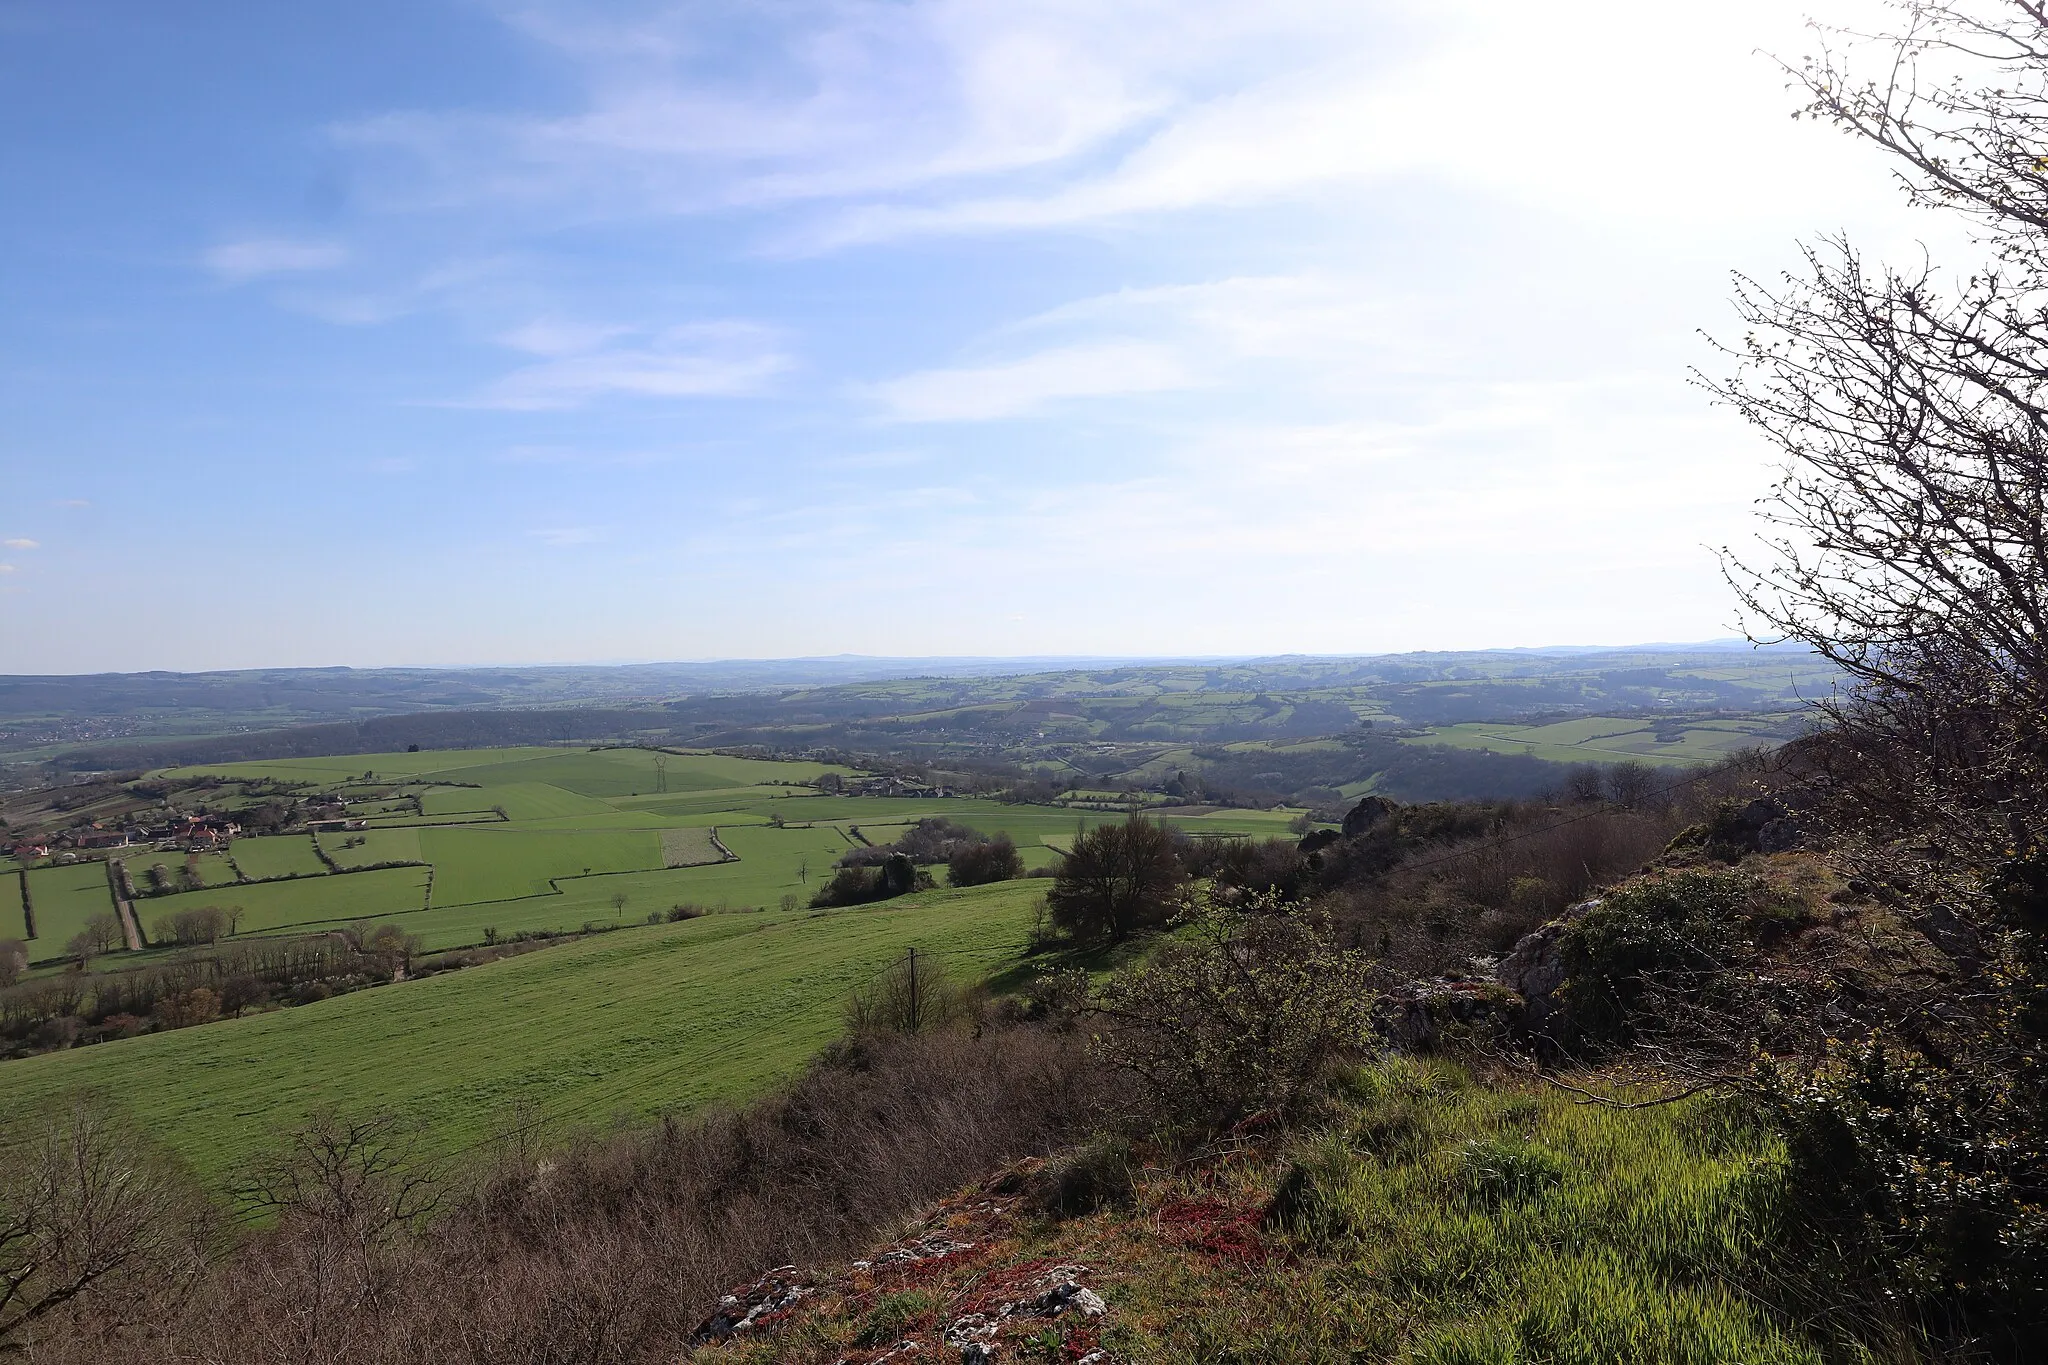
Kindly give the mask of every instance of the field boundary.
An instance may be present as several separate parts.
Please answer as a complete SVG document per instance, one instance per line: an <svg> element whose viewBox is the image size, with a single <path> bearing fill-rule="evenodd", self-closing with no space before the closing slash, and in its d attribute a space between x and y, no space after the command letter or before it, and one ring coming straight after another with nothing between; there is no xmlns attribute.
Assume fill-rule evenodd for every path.
<svg viewBox="0 0 2048 1365"><path fill-rule="evenodd" d="M424 860L398 860L352 867L337 867L319 872L297 872L259 878L242 876L235 882L216 886L187 889L173 889L140 896L141 900L153 900L178 895L193 895L209 891L225 891L232 888L275 884L294 881L315 881L333 877L343 877L378 871L409 867L433 867L431 863Z"/></svg>
<svg viewBox="0 0 2048 1365"><path fill-rule="evenodd" d="M39 937L34 911L27 867L18 869L18 873L26 939L33 940Z"/></svg>

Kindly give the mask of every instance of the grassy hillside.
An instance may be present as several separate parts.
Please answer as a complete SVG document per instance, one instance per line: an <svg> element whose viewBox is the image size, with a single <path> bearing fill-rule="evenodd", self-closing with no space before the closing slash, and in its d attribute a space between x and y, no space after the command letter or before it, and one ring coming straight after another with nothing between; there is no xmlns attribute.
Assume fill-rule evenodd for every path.
<svg viewBox="0 0 2048 1365"><path fill-rule="evenodd" d="M912 947L941 956L958 976L976 978L1016 959L1043 885L1026 882L922 894L876 907L843 911L714 915L678 924L635 928L467 970L365 991L298 1008L14 1061L0 1068L0 1108L12 1109L79 1088L100 1091L132 1111L211 1179L224 1179L276 1129L322 1106L395 1109L425 1121L444 1152L482 1141L520 1105L553 1122L591 1124L757 1094L797 1066L841 1029L841 1010L850 992Z"/></svg>
<svg viewBox="0 0 2048 1365"><path fill-rule="evenodd" d="M1459 1066L1394 1060L1354 1071L1323 1121L1296 1135L1252 1135L1185 1160L1142 1166L1130 1195L1067 1218L1039 1216L1044 1200L1106 1168L1100 1151L1025 1164L939 1205L893 1246L824 1276L815 1293L764 1331L693 1356L702 1365L828 1364L883 1345L920 1359L955 1359L964 1330L991 1344L997 1359L1074 1361L1094 1352L1162 1365L1396 1360L1424 1365L1604 1365L1632 1361L1820 1365L1819 1344L1761 1304L1757 1291L1783 1272L1772 1240L1786 1195L1781 1149L1769 1136L1725 1122L1705 1103L1631 1111L1590 1107L1561 1092L1508 1081L1477 1085ZM1032 1300L1065 1279L1101 1296L1101 1315L1033 1311ZM933 1257L928 1238L960 1249Z"/></svg>

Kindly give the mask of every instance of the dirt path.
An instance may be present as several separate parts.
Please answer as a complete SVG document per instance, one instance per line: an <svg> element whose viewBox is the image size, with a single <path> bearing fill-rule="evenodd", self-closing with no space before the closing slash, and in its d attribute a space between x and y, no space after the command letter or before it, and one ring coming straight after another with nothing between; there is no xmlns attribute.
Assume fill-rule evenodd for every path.
<svg viewBox="0 0 2048 1365"><path fill-rule="evenodd" d="M131 900L123 894L125 863L120 859L108 859L106 867L110 890L127 949L131 951L140 951L144 946L138 920Z"/></svg>

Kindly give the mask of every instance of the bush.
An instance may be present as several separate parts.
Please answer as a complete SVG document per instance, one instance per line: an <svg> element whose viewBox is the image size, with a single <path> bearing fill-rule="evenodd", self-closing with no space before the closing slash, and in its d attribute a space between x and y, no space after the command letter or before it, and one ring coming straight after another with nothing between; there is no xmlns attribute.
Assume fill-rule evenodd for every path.
<svg viewBox="0 0 2048 1365"><path fill-rule="evenodd" d="M1076 834L1071 851L1062 859L1045 903L1054 926L1073 939L1118 942L1137 930L1161 925L1174 913L1185 876L1171 831L1135 814L1123 823L1102 825Z"/></svg>
<svg viewBox="0 0 2048 1365"><path fill-rule="evenodd" d="M1767 1068L1763 1093L1786 1143L1798 1216L1833 1252L1858 1308L1904 1307L1909 1317L1938 1337L2006 1338L2014 1342L2048 1340L2048 1121L2024 1067L2008 1071L1946 1065L1869 1043L1845 1049L1830 1064L1801 1079Z"/></svg>
<svg viewBox="0 0 2048 1365"><path fill-rule="evenodd" d="M955 851L948 861L948 882L955 887L967 887L1013 879L1022 875L1024 870L1023 860L1009 836L1000 834L985 843L967 845Z"/></svg>
<svg viewBox="0 0 2048 1365"><path fill-rule="evenodd" d="M931 889L935 884L930 874L919 870L906 854L892 853L878 866L851 866L839 868L834 875L811 899L811 906L821 908L850 906L887 899L918 890Z"/></svg>
<svg viewBox="0 0 2048 1365"><path fill-rule="evenodd" d="M967 993L953 985L941 959L913 951L902 961L853 994L846 1011L847 1030L857 1037L877 1032L912 1035L942 1029L968 1016Z"/></svg>
<svg viewBox="0 0 2048 1365"><path fill-rule="evenodd" d="M1622 1041L1638 1032L1638 1006L1651 993L1692 999L1721 968L1741 920L1757 895L1755 879L1731 872L1689 871L1659 879L1639 882L1608 895L1570 925L1562 940L1566 978L1562 997L1574 1029L1592 1040Z"/></svg>
<svg viewBox="0 0 2048 1365"><path fill-rule="evenodd" d="M1327 919L1307 912L1287 913L1265 900L1242 910L1214 905L1192 906L1183 921L1192 939L1166 943L1153 959L1110 978L1094 1005L1104 1024L1094 1039L1101 1059L1133 1080L1147 1113L1177 1125L1208 1131L1254 1113L1297 1111L1333 1059L1365 1050L1372 993L1368 983L1369 960L1362 954L1337 948Z"/></svg>

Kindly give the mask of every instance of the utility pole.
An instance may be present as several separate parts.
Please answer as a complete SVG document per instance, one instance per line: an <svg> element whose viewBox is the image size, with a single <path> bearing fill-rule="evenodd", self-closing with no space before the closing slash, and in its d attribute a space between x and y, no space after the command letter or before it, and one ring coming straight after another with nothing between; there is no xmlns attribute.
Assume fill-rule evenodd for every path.
<svg viewBox="0 0 2048 1365"><path fill-rule="evenodd" d="M653 764L655 768L657 777L657 791L663 793L668 791L666 776L667 755L656 751L653 755Z"/></svg>
<svg viewBox="0 0 2048 1365"><path fill-rule="evenodd" d="M911 1034L920 1033L922 1028L922 1004L918 988L918 974L917 951L914 946L908 949L908 987L907 1020Z"/></svg>

